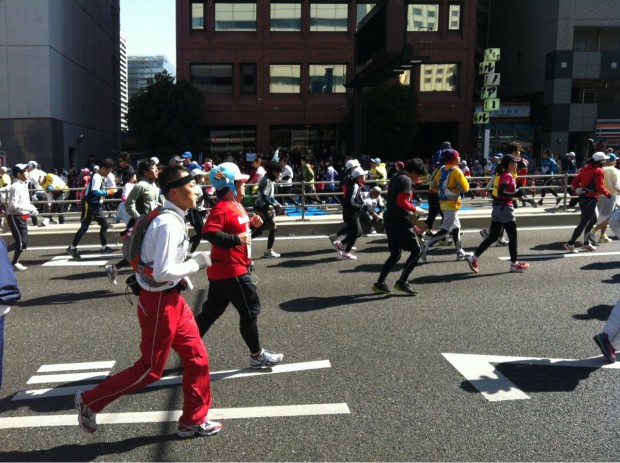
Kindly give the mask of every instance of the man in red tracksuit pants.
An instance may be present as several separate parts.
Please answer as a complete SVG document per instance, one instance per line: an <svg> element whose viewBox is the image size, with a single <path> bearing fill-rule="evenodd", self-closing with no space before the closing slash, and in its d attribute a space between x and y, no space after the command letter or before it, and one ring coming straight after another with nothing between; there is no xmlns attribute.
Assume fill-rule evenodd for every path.
<svg viewBox="0 0 620 463"><path fill-rule="evenodd" d="M211 435L220 431L222 424L206 419L211 403L211 393L208 354L201 338L192 312L180 293L184 277L208 267L210 260L206 253L194 253L190 259L185 260L189 242L184 217L187 210L196 206L193 177L181 166L169 166L160 175L160 185L165 195L164 210L148 226L140 249L140 258L148 267L152 266L152 272L136 272L136 278L141 288L137 310L141 331L141 357L133 366L110 377L93 389L75 393L75 405L79 412L78 421L81 427L91 434L97 430L96 414L117 398L161 379L171 348L175 349L181 358L184 369L183 376L183 389L184 397L183 412L179 420L178 437L188 437L196 435Z"/></svg>

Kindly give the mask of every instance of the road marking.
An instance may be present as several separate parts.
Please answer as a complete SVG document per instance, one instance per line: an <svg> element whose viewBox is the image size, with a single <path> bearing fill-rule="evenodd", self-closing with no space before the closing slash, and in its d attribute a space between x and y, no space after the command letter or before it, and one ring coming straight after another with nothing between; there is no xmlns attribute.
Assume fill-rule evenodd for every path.
<svg viewBox="0 0 620 463"><path fill-rule="evenodd" d="M35 384L58 383L63 382L61 383L89 380L104 380L108 375L110 371L99 371L97 372L69 373L63 374L57 374L33 376L28 380L27 384Z"/></svg>
<svg viewBox="0 0 620 463"><path fill-rule="evenodd" d="M70 256L58 256L54 257L49 261L45 262L42 266L52 266L56 267L67 266L103 266L109 261L107 260L123 257L119 254L107 254L103 255L97 254L87 254L89 255L84 255L82 259L74 259ZM95 260L93 259L104 257L107 259L105 260Z"/></svg>
<svg viewBox="0 0 620 463"><path fill-rule="evenodd" d="M295 363L279 365L271 368L257 370L249 368L216 372L211 372L211 380L213 381L263 375L292 372L311 370L316 369L331 368L331 364L329 360ZM36 399L45 399L53 397L69 396L74 395L76 391L90 389L96 386L96 384L84 384L80 385L43 389L20 391L13 396L12 401ZM166 376L158 381L147 386L148 387L157 387L177 385L182 383L182 376Z"/></svg>
<svg viewBox="0 0 620 463"><path fill-rule="evenodd" d="M486 355L448 353L442 353L443 357L460 373L488 400L492 402L498 401L530 399L530 397L496 369L492 364L507 363L525 365L556 366L601 369L620 369L620 363L609 364L603 357L599 356L581 360L569 359L541 358Z"/></svg>
<svg viewBox="0 0 620 463"><path fill-rule="evenodd" d="M116 361L98 361L96 362L68 363L66 364L56 364L42 365L37 371L37 373L55 372L62 371L82 370L95 369L107 369L112 368Z"/></svg>
<svg viewBox="0 0 620 463"><path fill-rule="evenodd" d="M607 252L600 252L596 251L594 252L564 253L543 254L529 255L519 255L519 258L525 260L539 260L561 258L574 258L585 257L608 256L615 256L620 255L620 252L613 251ZM498 258L499 260L508 261L510 257L503 256Z"/></svg>
<svg viewBox="0 0 620 463"><path fill-rule="evenodd" d="M279 406L211 409L208 414L209 419L236 419L324 415L351 414L347 403L333 403L331 404L314 404ZM125 424L148 423L177 422L183 410L166 411L141 412L133 413L102 413L97 415L97 424ZM0 429L69 426L77 426L77 415L64 415L43 415L0 418Z"/></svg>

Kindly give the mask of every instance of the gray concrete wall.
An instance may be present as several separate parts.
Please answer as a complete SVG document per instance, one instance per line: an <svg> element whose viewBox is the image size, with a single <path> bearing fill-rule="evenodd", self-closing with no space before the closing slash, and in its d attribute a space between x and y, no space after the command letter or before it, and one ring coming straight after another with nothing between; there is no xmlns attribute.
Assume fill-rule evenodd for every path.
<svg viewBox="0 0 620 463"><path fill-rule="evenodd" d="M118 61L119 57L119 0L0 0L0 137L11 162L34 159L50 167L60 167L70 165L72 161L81 166L90 154L103 158L120 149L120 77ZM84 134L84 139L78 143L79 134Z"/></svg>

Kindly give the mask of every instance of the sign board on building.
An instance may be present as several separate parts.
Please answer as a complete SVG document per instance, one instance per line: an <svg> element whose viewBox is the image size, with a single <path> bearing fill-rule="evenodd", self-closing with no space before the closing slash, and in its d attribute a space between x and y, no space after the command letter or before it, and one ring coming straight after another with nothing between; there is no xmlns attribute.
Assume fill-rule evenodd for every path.
<svg viewBox="0 0 620 463"><path fill-rule="evenodd" d="M486 73L488 74L484 74L484 81L483 85L486 86L496 86L500 84L500 74L498 73Z"/></svg>
<svg viewBox="0 0 620 463"><path fill-rule="evenodd" d="M484 61L479 64L479 74L482 74L495 73L496 69L496 62L494 61Z"/></svg>
<svg viewBox="0 0 620 463"><path fill-rule="evenodd" d="M474 115L474 124L486 124L490 122L490 116L489 112L485 111L476 111Z"/></svg>
<svg viewBox="0 0 620 463"><path fill-rule="evenodd" d="M483 100L491 98L497 98L498 94L498 87L496 86L485 86L481 88L481 99Z"/></svg>
<svg viewBox="0 0 620 463"><path fill-rule="evenodd" d="M496 98L491 98L493 99L485 99L483 103L484 111L497 111L500 107L500 99Z"/></svg>
<svg viewBox="0 0 620 463"><path fill-rule="evenodd" d="M500 49L498 48L487 48L489 49L485 49L484 56L484 61L499 61L501 57Z"/></svg>

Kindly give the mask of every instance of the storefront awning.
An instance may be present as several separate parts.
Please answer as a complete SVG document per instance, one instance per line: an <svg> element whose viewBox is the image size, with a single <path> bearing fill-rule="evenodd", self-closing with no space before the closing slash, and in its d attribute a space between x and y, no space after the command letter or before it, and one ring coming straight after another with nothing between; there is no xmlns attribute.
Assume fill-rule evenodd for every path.
<svg viewBox="0 0 620 463"><path fill-rule="evenodd" d="M598 138L620 138L620 119L598 119L595 131L595 136Z"/></svg>

